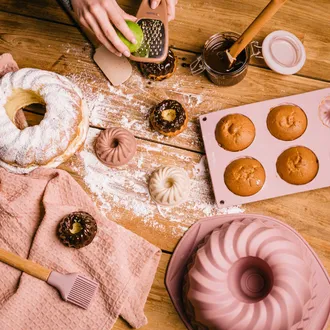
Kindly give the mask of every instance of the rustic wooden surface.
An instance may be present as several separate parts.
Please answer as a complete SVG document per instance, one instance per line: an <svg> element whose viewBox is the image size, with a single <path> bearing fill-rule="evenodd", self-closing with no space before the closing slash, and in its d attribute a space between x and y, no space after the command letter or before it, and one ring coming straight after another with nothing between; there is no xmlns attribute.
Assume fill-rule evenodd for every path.
<svg viewBox="0 0 330 330"><path fill-rule="evenodd" d="M258 35L259 41L273 30L282 29L295 33L303 42L306 48L307 58L305 66L297 75L286 77L278 75L269 70L262 61L253 61L246 78L236 87L220 88L213 85L203 76L192 77L184 64L189 64L201 50L204 42L212 34L222 31L232 31L241 32L266 4L268 0L243 0L234 2L226 0L179 0L176 20L170 23L170 43L179 59L178 70L172 78L159 83L149 82L141 76L135 67L133 75L125 85L117 89L110 86L91 58L92 48L61 7L55 0L1 0L0 5L0 53L11 52L20 67L33 67L53 71L68 76L80 86L87 96L92 111L91 126L85 148L60 167L73 175L109 219L114 220L162 248L164 252L145 310L150 323L144 329L185 329L172 306L164 285L164 276L171 252L189 226L204 216L228 212L215 208L208 174L203 155L203 146L197 119L201 114L240 105L329 87L330 75L330 22L327 14L330 10L330 2L325 0L307 1L289 1ZM315 250L326 268L330 273L330 221L329 214L330 188L283 197L241 206L239 210L273 216L287 223L299 231ZM154 169L164 164L184 167L192 178L193 192L189 202L178 208L158 210L149 197L147 189L147 179ZM138 139L138 153L131 163L117 170L107 168L98 162L93 153L93 142L100 130L113 125L122 126L130 129ZM170 139L162 137L150 130L147 118L148 109L164 98L174 98L185 104L189 112L190 122L187 130L176 138ZM25 112L29 125L37 124L43 118L41 109L32 107ZM137 0L120 1L126 11L134 14L139 4ZM93 180L104 177L104 190L101 195ZM127 324L120 320L115 324L115 329L128 329ZM125 203L125 195L134 196L134 206Z"/></svg>

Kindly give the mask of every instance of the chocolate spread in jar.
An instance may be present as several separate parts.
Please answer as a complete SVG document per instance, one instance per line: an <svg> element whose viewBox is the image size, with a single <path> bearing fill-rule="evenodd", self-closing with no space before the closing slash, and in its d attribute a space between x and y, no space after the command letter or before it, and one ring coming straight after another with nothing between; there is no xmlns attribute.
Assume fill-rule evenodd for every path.
<svg viewBox="0 0 330 330"><path fill-rule="evenodd" d="M204 55L204 59L207 65L213 70L220 73L226 73L233 72L239 70L243 66L246 61L246 51L244 50L239 54L235 62L230 69L228 69L229 61L224 51L228 49L234 44L235 40L230 38L227 38L214 45L209 49L206 49Z"/></svg>

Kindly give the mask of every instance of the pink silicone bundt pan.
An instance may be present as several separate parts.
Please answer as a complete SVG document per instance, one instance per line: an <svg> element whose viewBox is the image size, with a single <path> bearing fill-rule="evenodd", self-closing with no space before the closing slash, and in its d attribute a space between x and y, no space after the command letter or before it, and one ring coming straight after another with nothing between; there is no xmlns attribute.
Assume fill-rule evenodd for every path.
<svg viewBox="0 0 330 330"><path fill-rule="evenodd" d="M227 215L202 220L191 227L178 244L168 266L166 277L166 285L171 298L178 312L188 329L244 330L321 330L326 328L330 313L330 286L329 277L315 253L298 233L284 223L266 216L256 215Z"/></svg>
<svg viewBox="0 0 330 330"><path fill-rule="evenodd" d="M95 152L100 161L106 165L112 167L121 166L126 164L132 159L136 152L137 145L136 144L136 140L132 133L122 128L110 128L101 132L97 138L95 144Z"/></svg>

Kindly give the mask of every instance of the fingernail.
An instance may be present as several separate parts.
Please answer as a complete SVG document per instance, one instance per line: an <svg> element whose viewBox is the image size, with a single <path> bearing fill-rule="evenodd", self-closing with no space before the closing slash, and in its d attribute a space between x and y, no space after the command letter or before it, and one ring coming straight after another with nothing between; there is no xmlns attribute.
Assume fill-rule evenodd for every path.
<svg viewBox="0 0 330 330"><path fill-rule="evenodd" d="M134 38L130 41L134 44L138 43L136 42L138 41Z"/></svg>
<svg viewBox="0 0 330 330"><path fill-rule="evenodd" d="M126 50L126 52L125 50L123 54L127 57L130 57L130 52Z"/></svg>
<svg viewBox="0 0 330 330"><path fill-rule="evenodd" d="M157 5L157 1L153 0L151 3L151 9L156 9Z"/></svg>

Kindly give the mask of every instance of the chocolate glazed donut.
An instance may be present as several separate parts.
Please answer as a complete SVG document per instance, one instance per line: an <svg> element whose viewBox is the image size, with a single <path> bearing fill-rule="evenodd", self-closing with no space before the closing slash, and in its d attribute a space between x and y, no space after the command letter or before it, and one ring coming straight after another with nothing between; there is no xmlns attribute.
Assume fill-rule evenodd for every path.
<svg viewBox="0 0 330 330"><path fill-rule="evenodd" d="M154 80L160 81L168 78L172 76L176 69L177 63L177 59L172 51L172 50L169 49L167 58L166 58L164 62L160 63L140 63L140 69L143 75L148 78Z"/></svg>
<svg viewBox="0 0 330 330"><path fill-rule="evenodd" d="M97 232L97 224L94 218L89 214L80 210L79 212L73 212L64 217L60 222L57 229L57 235L61 242L65 245L69 247L78 249L86 246L92 242Z"/></svg>
<svg viewBox="0 0 330 330"><path fill-rule="evenodd" d="M188 122L188 116L187 112L179 102L175 100L164 100L153 108L150 115L150 122L152 127L157 131L162 134L166 136L175 136L182 132L187 126Z"/></svg>

